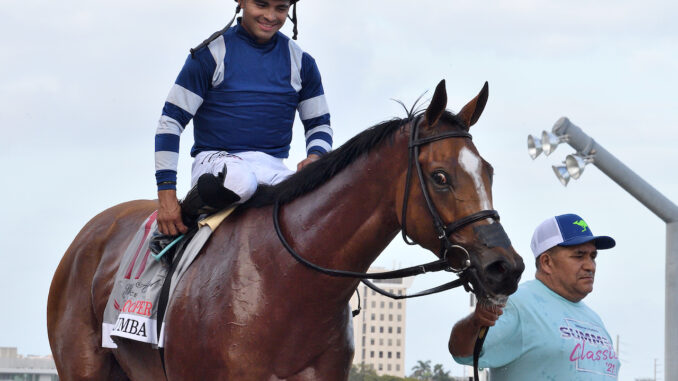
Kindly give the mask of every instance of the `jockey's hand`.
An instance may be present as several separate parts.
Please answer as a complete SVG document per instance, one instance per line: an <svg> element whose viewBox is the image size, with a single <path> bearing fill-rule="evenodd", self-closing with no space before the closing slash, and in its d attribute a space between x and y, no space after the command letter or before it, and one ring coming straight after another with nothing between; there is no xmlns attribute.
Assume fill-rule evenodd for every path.
<svg viewBox="0 0 678 381"><path fill-rule="evenodd" d="M158 229L162 234L174 236L184 233L189 229L183 224L181 213L181 209L176 194L176 190L162 190L158 191L159 207L158 209L157 222Z"/></svg>
<svg viewBox="0 0 678 381"><path fill-rule="evenodd" d="M320 155L311 153L313 154L309 154L307 158L298 163L297 167L297 171L301 170L304 167L312 162L313 162L319 159L320 157Z"/></svg>
<svg viewBox="0 0 678 381"><path fill-rule="evenodd" d="M499 317L503 314L503 306L493 305L489 305L481 303L478 303L474 312L471 319L474 326L479 327L489 327L494 326Z"/></svg>

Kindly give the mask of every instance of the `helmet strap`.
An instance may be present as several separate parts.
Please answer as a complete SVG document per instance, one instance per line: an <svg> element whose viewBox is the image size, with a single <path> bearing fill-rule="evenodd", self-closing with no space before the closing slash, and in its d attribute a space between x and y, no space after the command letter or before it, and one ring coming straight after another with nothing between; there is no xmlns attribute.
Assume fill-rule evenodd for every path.
<svg viewBox="0 0 678 381"><path fill-rule="evenodd" d="M297 17L296 10L297 2L293 3L292 16L291 18L288 13L288 19L292 20L293 26L293 40L297 40L298 33L297 22Z"/></svg>

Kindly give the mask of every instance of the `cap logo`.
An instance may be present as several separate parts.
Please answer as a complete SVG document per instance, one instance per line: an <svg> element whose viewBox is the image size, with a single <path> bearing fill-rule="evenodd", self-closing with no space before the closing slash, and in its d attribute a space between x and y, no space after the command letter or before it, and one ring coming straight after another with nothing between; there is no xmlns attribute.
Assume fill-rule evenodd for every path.
<svg viewBox="0 0 678 381"><path fill-rule="evenodd" d="M586 232L586 231L588 227L587 223L583 220L579 220L572 223L575 225L577 225L581 227L582 228L581 232Z"/></svg>

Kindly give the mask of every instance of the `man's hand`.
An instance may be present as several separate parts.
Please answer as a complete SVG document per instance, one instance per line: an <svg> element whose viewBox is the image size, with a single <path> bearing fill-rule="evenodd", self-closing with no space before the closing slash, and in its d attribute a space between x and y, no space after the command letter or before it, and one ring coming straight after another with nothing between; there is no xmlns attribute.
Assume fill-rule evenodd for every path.
<svg viewBox="0 0 678 381"><path fill-rule="evenodd" d="M479 328L482 327L489 327L494 326L499 317L503 314L503 306L498 306L494 305L490 306L480 303L478 303L474 312L471 318L474 325Z"/></svg>
<svg viewBox="0 0 678 381"><path fill-rule="evenodd" d="M309 154L307 158L298 163L297 167L297 171L301 170L304 167L312 162L313 162L319 159L320 157L320 155L316 154Z"/></svg>
<svg viewBox="0 0 678 381"><path fill-rule="evenodd" d="M181 208L177 199L175 190L160 190L158 193L159 204L157 220L158 229L161 233L166 235L175 236L186 232L188 229L183 223L181 215Z"/></svg>
<svg viewBox="0 0 678 381"><path fill-rule="evenodd" d="M475 342L481 328L494 326L500 315L503 315L503 306L488 306L482 303L478 303L474 312L458 322L453 327L448 345L449 350L452 355L460 357L472 356Z"/></svg>

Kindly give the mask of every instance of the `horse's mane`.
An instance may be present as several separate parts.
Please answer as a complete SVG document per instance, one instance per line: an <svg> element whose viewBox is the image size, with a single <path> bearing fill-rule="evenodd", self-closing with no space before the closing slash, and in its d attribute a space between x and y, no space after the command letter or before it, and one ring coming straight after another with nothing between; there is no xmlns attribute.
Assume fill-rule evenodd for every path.
<svg viewBox="0 0 678 381"><path fill-rule="evenodd" d="M393 136L394 132L413 119L416 113L408 113L408 118L395 118L382 122L367 129L352 138L340 147L308 165L301 171L294 174L275 186L259 185L256 194L248 201L240 208L256 208L271 205L277 200L282 204L287 203L318 188L359 158L381 144L387 138ZM463 125L457 116L446 110L440 119L452 125L459 126Z"/></svg>

